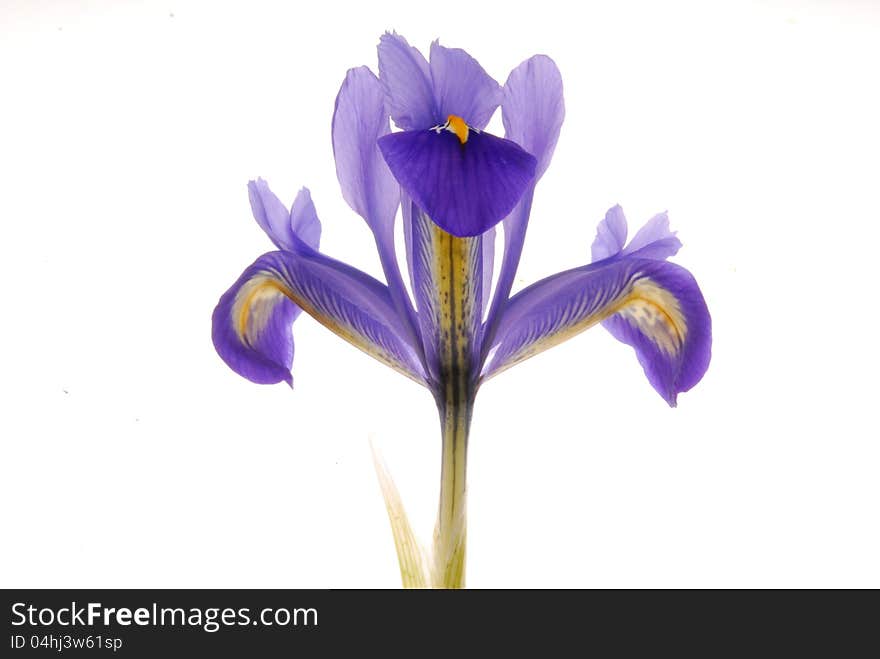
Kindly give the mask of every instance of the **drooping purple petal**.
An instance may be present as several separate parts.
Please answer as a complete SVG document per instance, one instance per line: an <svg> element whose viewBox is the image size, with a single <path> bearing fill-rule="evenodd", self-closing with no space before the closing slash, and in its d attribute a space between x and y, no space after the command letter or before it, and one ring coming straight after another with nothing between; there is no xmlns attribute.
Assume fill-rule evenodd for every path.
<svg viewBox="0 0 880 659"><path fill-rule="evenodd" d="M439 113L436 123L422 127L428 128L444 121L450 114L462 117L469 125L482 130L488 123L501 101L501 89L497 82L489 76L476 60L463 50L441 46L437 40L431 44L430 57L430 67L434 95Z"/></svg>
<svg viewBox="0 0 880 659"><path fill-rule="evenodd" d="M395 33L386 33L381 37L378 47L379 76L387 98L387 106L392 119L398 127L404 130L412 130L429 128L439 123L441 116L435 101L429 65L422 54L415 48L410 46L403 37Z"/></svg>
<svg viewBox="0 0 880 659"><path fill-rule="evenodd" d="M495 291L486 321L484 350L490 345L514 281L525 239L536 184L549 165L557 142L565 114L561 76L553 60L545 56L537 55L524 62L512 71L503 89L502 104L502 115L507 138L515 142L534 155L537 161L535 180L514 209L504 220L504 249Z"/></svg>
<svg viewBox="0 0 880 659"><path fill-rule="evenodd" d="M483 374L486 379L550 347L562 342L601 321L607 320L615 337L633 347L651 384L670 405L675 406L677 394L688 390L700 380L708 366L711 350L711 319L699 288L689 271L675 264L632 256L625 256L559 273L529 287L512 298L502 316Z"/></svg>
<svg viewBox="0 0 880 659"><path fill-rule="evenodd" d="M254 285L249 283L254 274L249 268L221 299L214 313L213 336L218 353L231 368L253 382L267 384L285 381L292 386L290 371L294 351L292 324L302 311L287 297L253 293L249 302L247 316L238 318L240 337L233 333L232 309L237 296L245 295ZM320 242L321 226L308 190L304 188L298 193L290 212L270 189L262 178L248 183L249 197L253 214L257 222L281 250L291 251L304 244L316 250ZM224 317L231 322L221 322Z"/></svg>
<svg viewBox="0 0 880 659"><path fill-rule="evenodd" d="M260 384L272 384L283 381L294 384L289 371L293 360L293 323L302 310L286 297L257 292L252 281L254 274L249 268L220 300L214 312L213 337L217 352L232 369L253 382ZM265 180L259 179L248 182L248 193L254 218L277 246L286 251L294 251L304 244L316 251L321 239L321 224L308 190L304 187L297 195L290 212L270 189ZM233 319L233 308L239 299L238 320ZM241 306L242 296L248 296L247 305ZM233 330L238 326L238 336Z"/></svg>
<svg viewBox="0 0 880 659"><path fill-rule="evenodd" d="M260 287L255 283L265 276L259 261L246 270L233 285L221 298L213 313L212 324L212 339L217 352L230 368L250 381L260 384L272 384L285 381L292 387L291 369L294 351L292 324L301 311L292 301L283 295L277 294L271 286Z"/></svg>
<svg viewBox="0 0 880 659"><path fill-rule="evenodd" d="M321 226L307 188L303 188L298 194L290 212L269 188L265 180L259 178L248 183L249 198L253 214L257 222L280 249L292 250L296 236L314 249L318 248L321 232Z"/></svg>
<svg viewBox="0 0 880 659"><path fill-rule="evenodd" d="M296 314L294 305L299 307L338 335L373 357L422 384L425 379L417 349L410 343L408 334L397 313L386 286L358 270L321 254L298 242L294 251L272 252L261 256L220 299L213 316L213 339L218 353L232 369L255 382L292 381L289 372L293 351L290 323Z"/></svg>
<svg viewBox="0 0 880 659"><path fill-rule="evenodd" d="M447 232L460 237L480 235L503 219L514 207L533 179L535 159L515 143L488 134L471 131L466 143L462 144L456 136L447 131L424 130L392 133L379 139L379 147L394 176L420 209Z"/></svg>
<svg viewBox="0 0 880 659"><path fill-rule="evenodd" d="M543 175L549 165L559 136L565 113L561 75L554 61L547 56L536 55L521 64L510 73L503 90L502 103L502 116L507 138L517 143L537 158L536 181Z"/></svg>

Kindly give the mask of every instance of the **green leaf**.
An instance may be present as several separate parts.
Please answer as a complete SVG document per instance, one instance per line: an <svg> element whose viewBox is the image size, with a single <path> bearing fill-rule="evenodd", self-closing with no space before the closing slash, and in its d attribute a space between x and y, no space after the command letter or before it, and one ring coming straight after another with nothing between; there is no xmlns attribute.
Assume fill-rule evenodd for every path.
<svg viewBox="0 0 880 659"><path fill-rule="evenodd" d="M429 588L431 584L429 564L424 551L416 539L409 522L397 488L386 466L374 444L370 440L370 445L374 464L391 526L398 558L403 586L405 588Z"/></svg>

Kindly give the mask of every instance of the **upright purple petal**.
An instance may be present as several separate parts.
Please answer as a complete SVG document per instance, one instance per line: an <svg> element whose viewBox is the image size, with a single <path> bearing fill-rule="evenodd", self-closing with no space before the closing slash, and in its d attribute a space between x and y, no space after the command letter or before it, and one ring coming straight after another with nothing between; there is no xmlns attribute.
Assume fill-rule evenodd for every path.
<svg viewBox="0 0 880 659"><path fill-rule="evenodd" d="M365 219L375 232L386 232L392 227L399 199L399 190L376 146L376 140L390 131L382 87L375 75L365 66L349 70L337 96L332 125L332 140L337 173L344 198L351 208Z"/></svg>
<svg viewBox="0 0 880 659"><path fill-rule="evenodd" d="M607 211L605 217L599 224L597 228L597 234L592 245L592 261L594 262L614 256L622 252L626 243L628 232L627 221L620 206L616 205Z"/></svg>
<svg viewBox="0 0 880 659"><path fill-rule="evenodd" d="M626 219L620 206L616 205L607 212L605 218L597 227L597 234L591 248L593 263L619 254L664 260L676 254L681 246L681 242L669 228L668 216L665 212L655 215L642 227L625 247L628 229Z"/></svg>
<svg viewBox="0 0 880 659"><path fill-rule="evenodd" d="M667 213L663 212L652 217L636 234L623 251L624 254L633 254L645 258L651 258L663 260L675 255L682 246L681 241L676 237L675 232L670 231Z"/></svg>
<svg viewBox="0 0 880 659"><path fill-rule="evenodd" d="M414 339L416 333L414 313L401 276L394 243L394 223L400 196L400 188L388 168L377 146L377 139L390 131L389 118L385 105L385 94L379 80L367 67L349 70L337 98L332 127L332 136L337 172L344 197L351 207L366 220L374 235L381 262L394 304L405 321Z"/></svg>
<svg viewBox="0 0 880 659"><path fill-rule="evenodd" d="M483 129L488 123L501 101L501 89L497 82L489 76L476 60L462 49L443 47L436 41L431 44L430 57L430 67L434 96L440 116L436 123L442 123L448 115L454 115L464 118L468 124L478 129Z"/></svg>
<svg viewBox="0 0 880 659"><path fill-rule="evenodd" d="M310 191L304 187L300 191L295 198L291 208L290 216L293 233L307 245L316 251L320 247L321 225L311 198Z"/></svg>
<svg viewBox="0 0 880 659"><path fill-rule="evenodd" d="M677 394L688 390L701 379L709 364L711 349L711 319L703 297L692 275L680 266L657 260L626 256L559 273L529 287L512 298L504 311L482 377L487 379L520 362L566 340L601 321L608 321L613 335L634 348L651 384L671 406L675 406Z"/></svg>
<svg viewBox="0 0 880 659"><path fill-rule="evenodd" d="M428 62L416 48L410 46L403 37L395 33L387 33L381 37L378 47L379 76L387 98L387 107L392 119L400 129L409 130L429 128L441 121L441 115L436 105Z"/></svg>
<svg viewBox="0 0 880 659"><path fill-rule="evenodd" d="M503 121L507 138L519 144L537 158L536 182L548 167L559 136L565 113L561 75L554 61L545 55L536 55L521 64L511 72L505 85L501 102Z"/></svg>
<svg viewBox="0 0 880 659"><path fill-rule="evenodd" d="M265 180L259 178L248 183L249 197L253 214L257 222L280 249L291 250L297 237L314 249L318 248L321 232L321 226L307 188L303 188L298 194L290 212L269 188Z"/></svg>
<svg viewBox="0 0 880 659"><path fill-rule="evenodd" d="M561 76L553 60L543 55L537 55L524 62L512 71L503 89L502 115L507 137L534 155L537 161L535 180L514 209L504 220L504 247L498 280L486 322L484 350L490 345L514 281L524 243L536 183L548 167L557 142L565 114Z"/></svg>
<svg viewBox="0 0 880 659"><path fill-rule="evenodd" d="M514 207L533 179L535 159L514 143L488 134L471 131L466 143L462 144L456 136L446 131L423 130L393 133L380 138L379 147L394 176L420 209L447 232L459 237L480 235L503 219Z"/></svg>
<svg viewBox="0 0 880 659"><path fill-rule="evenodd" d="M214 312L212 333L216 350L231 368L254 382L269 383L283 381L292 382L289 371L293 354L293 343L290 325L299 307L344 339L380 361L420 383L426 382L418 351L410 342L409 336L396 311L386 286L358 270L320 254L300 242L294 251L271 252L260 257L221 298Z"/></svg>

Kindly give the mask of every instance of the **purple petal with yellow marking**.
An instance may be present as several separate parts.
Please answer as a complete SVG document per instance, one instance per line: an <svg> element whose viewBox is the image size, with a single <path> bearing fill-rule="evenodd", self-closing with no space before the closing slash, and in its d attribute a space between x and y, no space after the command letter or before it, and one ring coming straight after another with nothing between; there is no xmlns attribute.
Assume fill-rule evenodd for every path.
<svg viewBox="0 0 880 659"><path fill-rule="evenodd" d="M491 300L495 258L495 246L497 235L496 227L493 227L480 236L482 249L481 284L481 318ZM404 192L401 199L403 230L406 258L411 286L413 290L416 290L414 267L415 258L413 240L413 219L414 215L412 202ZM420 212L415 208L415 213Z"/></svg>
<svg viewBox="0 0 880 659"><path fill-rule="evenodd" d="M417 208L413 208L411 232L413 291L418 311L419 326L427 367L432 378L439 383L452 372L458 370L473 373L480 353L480 330L482 318L483 235L465 238L455 237L444 231Z"/></svg>
<svg viewBox="0 0 880 659"><path fill-rule="evenodd" d="M433 90L439 116L435 122L421 127L428 128L444 120L450 115L462 117L469 125L482 130L488 123L501 101L501 88L495 80L489 76L478 62L464 50L455 48L446 48L436 41L431 44L430 55L430 68L433 86Z"/></svg>
<svg viewBox="0 0 880 659"><path fill-rule="evenodd" d="M708 366L711 350L711 318L700 290L690 272L677 265L657 260L627 256L563 272L532 285L512 298L504 312L483 373L486 379L605 320L615 337L633 347L651 384L670 405L675 406L677 394L688 390L700 380Z"/></svg>
<svg viewBox="0 0 880 659"><path fill-rule="evenodd" d="M318 249L321 233L321 226L308 189L304 188L300 190L289 212L286 207L270 189L266 181L259 178L248 183L249 198L254 218L276 245L283 250L293 250L296 240L301 240L314 249Z"/></svg>
<svg viewBox="0 0 880 659"><path fill-rule="evenodd" d="M292 324L302 311L289 298L269 294L268 289L260 293L250 282L254 274L249 268L221 299L214 313L213 326L213 340L218 353L231 368L254 383L269 384L285 381L292 386L291 369L294 350ZM293 251L304 245L316 251L320 242L321 226L308 190L304 188L298 193L290 212L270 189L265 180L258 179L248 184L250 202L255 220L279 248L286 251ZM237 320L232 315L238 299Z"/></svg>
<svg viewBox="0 0 880 659"><path fill-rule="evenodd" d="M267 278L258 261L243 273L235 283L221 298L213 313L212 324L212 337L215 348L220 356L233 371L253 382L260 384L272 384L284 381L292 386L291 369L294 351L292 324L301 311L290 299L275 292L270 283L261 288L255 283L258 278Z"/></svg>
<svg viewBox="0 0 880 659"><path fill-rule="evenodd" d="M255 382L266 383L283 381L291 382L290 369L293 353L293 343L289 325L296 316L295 307L299 307L338 335L373 357L422 384L425 380L418 353L410 342L385 285L352 267L329 258L300 243L294 252L272 252L261 256L220 299L213 316L213 339L218 353L233 370Z"/></svg>
<svg viewBox="0 0 880 659"><path fill-rule="evenodd" d="M379 76L387 98L387 106L392 119L398 127L404 130L425 129L437 124L441 117L435 101L429 65L420 51L408 44L405 38L395 33L387 33L380 38L378 49Z"/></svg>
<svg viewBox="0 0 880 659"><path fill-rule="evenodd" d="M464 144L455 134L445 131L424 130L392 133L379 139L379 147L392 173L417 206L445 231L459 237L479 235L501 221L514 207L533 179L535 170L535 158L511 141L471 130Z"/></svg>

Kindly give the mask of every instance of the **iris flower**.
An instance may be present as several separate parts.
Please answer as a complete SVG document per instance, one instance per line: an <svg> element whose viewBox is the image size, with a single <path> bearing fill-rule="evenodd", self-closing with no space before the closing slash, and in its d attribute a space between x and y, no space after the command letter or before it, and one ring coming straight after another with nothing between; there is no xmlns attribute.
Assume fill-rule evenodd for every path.
<svg viewBox="0 0 880 659"><path fill-rule="evenodd" d="M384 272L385 283L318 251L321 226L308 190L302 188L289 210L260 178L248 184L253 217L278 248L259 257L221 297L213 315L213 341L219 355L235 372L256 383L292 383L293 323L302 310L357 348L427 388L436 400L441 424L441 497L431 555L418 549L390 480L379 467L406 586L460 587L464 585L466 465L468 434L476 394L482 384L507 369L600 323L617 339L633 347L650 384L671 405L702 378L710 360L711 320L698 284L686 269L667 261L681 247L664 212L653 217L627 242L628 224L619 205L610 209L598 226L590 263L552 275L510 296L537 184L550 163L564 117L562 82L557 67L548 56L532 56L513 70L502 88L466 51L431 43L429 60L398 34L385 34L378 45L379 77L366 66L349 70L336 97L331 139L343 199L370 225ZM491 288L497 224L503 223L504 245L497 284ZM483 131L500 105L505 133L503 138ZM394 226L403 223L405 253L400 260L395 250Z"/></svg>

